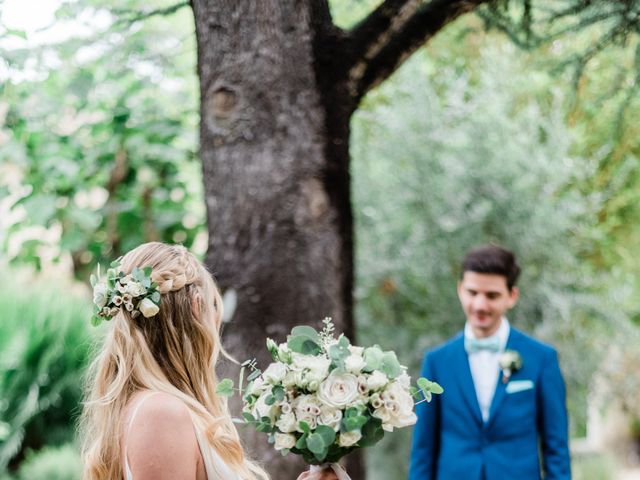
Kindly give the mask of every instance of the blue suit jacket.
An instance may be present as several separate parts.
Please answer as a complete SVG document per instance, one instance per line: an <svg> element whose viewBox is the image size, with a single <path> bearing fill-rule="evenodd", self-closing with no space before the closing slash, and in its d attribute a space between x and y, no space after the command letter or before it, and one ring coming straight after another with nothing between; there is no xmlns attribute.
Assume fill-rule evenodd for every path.
<svg viewBox="0 0 640 480"><path fill-rule="evenodd" d="M506 348L518 351L523 359L523 367L511 376L509 382L530 381L513 383L526 389L507 393L507 386L499 378L487 422L483 422L474 387L462 333L425 356L422 375L442 385L445 393L434 397L431 403L422 402L417 408L418 421L414 429L409 480L537 480L541 478L539 450L543 458L542 464L546 480L571 480L570 459L568 447L568 432L564 382L559 367L556 350L516 330L511 328Z"/></svg>

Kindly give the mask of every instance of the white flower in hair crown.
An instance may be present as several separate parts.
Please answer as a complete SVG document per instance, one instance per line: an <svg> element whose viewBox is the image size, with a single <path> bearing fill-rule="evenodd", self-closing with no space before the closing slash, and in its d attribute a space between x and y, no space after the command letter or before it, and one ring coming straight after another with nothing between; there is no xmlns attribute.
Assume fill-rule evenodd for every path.
<svg viewBox="0 0 640 480"><path fill-rule="evenodd" d="M501 355L499 359L499 363L503 374L502 378L502 382L505 383L508 381L512 374L521 369L523 364L522 358L519 352L514 350L505 350Z"/></svg>
<svg viewBox="0 0 640 480"><path fill-rule="evenodd" d="M99 264L97 270L97 274L90 277L91 284L93 288L93 301L94 305L92 323L95 327L103 321L108 321L124 309L129 312L134 319L140 315L146 318L154 317L159 311L161 296L156 283L151 280L152 267L139 268L135 267L130 274L126 274L120 269L121 261L117 258L107 270L105 277L101 277Z"/></svg>

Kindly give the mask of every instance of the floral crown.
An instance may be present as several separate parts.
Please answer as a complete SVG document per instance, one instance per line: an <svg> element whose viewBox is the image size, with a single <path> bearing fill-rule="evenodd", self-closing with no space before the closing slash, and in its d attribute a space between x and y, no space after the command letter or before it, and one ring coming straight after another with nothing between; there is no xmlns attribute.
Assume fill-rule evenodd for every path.
<svg viewBox="0 0 640 480"><path fill-rule="evenodd" d="M146 318L152 317L159 312L160 296L157 283L151 281L151 267L139 268L135 267L129 275L120 270L121 260L120 258L110 264L106 272L106 277L102 278L100 274L100 266L98 265L96 275L91 275L90 279L93 290L93 299L94 307L92 319L92 324L97 327L103 320L108 321L116 315L123 309L131 313L132 318L136 318L141 314Z"/></svg>

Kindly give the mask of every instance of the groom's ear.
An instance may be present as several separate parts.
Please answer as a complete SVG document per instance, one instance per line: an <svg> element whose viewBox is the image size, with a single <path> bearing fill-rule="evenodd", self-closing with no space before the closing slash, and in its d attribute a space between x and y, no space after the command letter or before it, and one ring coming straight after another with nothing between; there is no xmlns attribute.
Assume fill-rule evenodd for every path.
<svg viewBox="0 0 640 480"><path fill-rule="evenodd" d="M509 308L511 308L515 306L519 297L519 291L518 287L514 286L513 286L509 292Z"/></svg>

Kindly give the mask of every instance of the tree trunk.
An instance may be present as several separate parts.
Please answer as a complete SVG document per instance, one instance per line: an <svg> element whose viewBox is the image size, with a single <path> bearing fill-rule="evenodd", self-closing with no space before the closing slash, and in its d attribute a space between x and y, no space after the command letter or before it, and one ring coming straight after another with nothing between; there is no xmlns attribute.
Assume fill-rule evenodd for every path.
<svg viewBox="0 0 640 480"><path fill-rule="evenodd" d="M255 356L263 368L269 360L265 345L266 336L281 342L294 325L307 324L319 327L324 316L332 316L337 328L353 339L352 300L353 273L352 230L348 162L349 118L354 109L343 89L318 80L319 61L314 53L317 29L323 26L313 0L262 0L255 2L231 0L194 0L201 96L201 148L210 241L206 261L223 292L235 291L238 305L224 331L224 346L239 361ZM273 479L294 479L306 466L292 454L282 457L267 444L265 435L246 429L241 434L248 453L266 464ZM357 462L349 466L353 480L364 478ZM239 414L236 403L233 414Z"/></svg>

